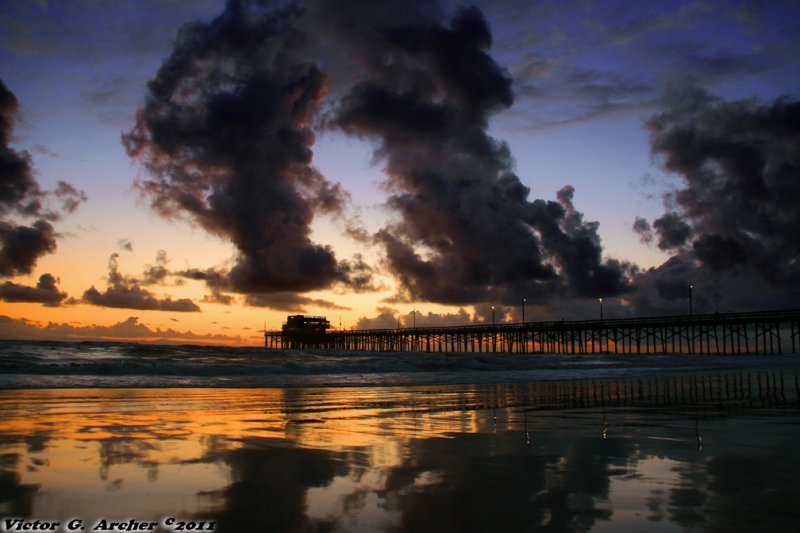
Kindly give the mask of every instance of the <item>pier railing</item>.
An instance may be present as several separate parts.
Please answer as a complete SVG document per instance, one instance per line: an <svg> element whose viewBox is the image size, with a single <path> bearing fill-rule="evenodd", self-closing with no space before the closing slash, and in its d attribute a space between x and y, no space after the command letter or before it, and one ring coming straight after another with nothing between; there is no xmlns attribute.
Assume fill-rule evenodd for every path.
<svg viewBox="0 0 800 533"><path fill-rule="evenodd" d="M329 331L325 334L299 336L276 331L265 331L265 347L273 349L293 349L314 348L357 351L492 352L521 353L568 353L572 354L611 353L623 354L678 353L731 354L756 353L772 354L797 353L800 346L800 310L785 310L742 313L729 313L571 321L554 321L468 325L461 326Z"/></svg>

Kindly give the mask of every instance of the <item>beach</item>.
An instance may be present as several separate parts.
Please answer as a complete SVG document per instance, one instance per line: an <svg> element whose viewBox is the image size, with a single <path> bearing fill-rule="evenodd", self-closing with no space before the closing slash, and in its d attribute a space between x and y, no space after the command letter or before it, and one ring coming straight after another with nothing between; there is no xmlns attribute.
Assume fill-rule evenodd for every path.
<svg viewBox="0 0 800 533"><path fill-rule="evenodd" d="M800 526L797 479L800 475L800 411L796 370L750 368L718 372L698 371L663 377L562 380L503 384L265 388L93 388L0 390L0 445L2 461L0 512L6 532L20 525L11 518L59 525L53 530L129 530L310 531L789 531Z"/></svg>

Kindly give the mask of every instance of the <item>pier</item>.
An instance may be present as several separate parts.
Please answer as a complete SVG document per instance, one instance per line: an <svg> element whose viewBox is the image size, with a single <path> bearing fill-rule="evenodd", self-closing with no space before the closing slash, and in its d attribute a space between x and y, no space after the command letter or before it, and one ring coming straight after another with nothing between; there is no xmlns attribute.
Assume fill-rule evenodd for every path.
<svg viewBox="0 0 800 533"><path fill-rule="evenodd" d="M800 310L785 310L742 313L723 313L619 319L484 324L444 327L425 327L359 330L334 330L310 338L279 331L265 331L265 347L269 349L303 349L310 348L355 351L398 352L467 352L581 354L603 353L630 354L684 353L691 354L774 354L797 353L800 348Z"/></svg>

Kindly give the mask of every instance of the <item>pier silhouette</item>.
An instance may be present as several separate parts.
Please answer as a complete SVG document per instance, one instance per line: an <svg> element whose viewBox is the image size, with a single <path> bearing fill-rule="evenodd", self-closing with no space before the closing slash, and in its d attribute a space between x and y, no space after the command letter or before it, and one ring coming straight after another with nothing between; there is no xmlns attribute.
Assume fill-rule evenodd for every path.
<svg viewBox="0 0 800 533"><path fill-rule="evenodd" d="M585 354L600 353L631 354L683 353L694 354L745 354L752 353L773 354L796 353L800 347L800 309L741 313L723 313L634 318L487 324L443 327L424 327L353 330L336 330L312 337L296 335L282 331L265 331L265 347L269 349L301 349L312 348L338 350L388 352L475 352Z"/></svg>

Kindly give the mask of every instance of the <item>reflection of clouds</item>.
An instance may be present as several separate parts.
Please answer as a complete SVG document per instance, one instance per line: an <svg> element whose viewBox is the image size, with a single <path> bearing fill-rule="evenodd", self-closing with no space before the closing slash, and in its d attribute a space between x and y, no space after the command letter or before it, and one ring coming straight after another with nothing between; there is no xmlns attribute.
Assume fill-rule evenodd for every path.
<svg viewBox="0 0 800 533"><path fill-rule="evenodd" d="M20 474L12 469L16 469L19 457L14 454L3 454L3 465L0 471L0 509L5 516L26 516L30 515L32 511L34 498L40 489L40 485L22 483Z"/></svg>
<svg viewBox="0 0 800 533"><path fill-rule="evenodd" d="M102 480L107 481L109 477L109 471L112 466L124 464L135 464L148 470L148 480L155 481L158 476L158 462L152 458L158 456L160 449L157 443L150 440L125 438L109 438L99 442L100 469L99 474Z"/></svg>
<svg viewBox="0 0 800 533"><path fill-rule="evenodd" d="M328 451L290 447L284 443L263 439L250 439L244 447L229 451L224 461L230 468L230 484L222 489L205 492L199 496L206 502L206 510L200 512L199 516L219 521L219 531L291 531L331 530L335 523L310 519L306 512L306 493L309 488L322 487L330 483L334 477L348 474L347 455Z"/></svg>
<svg viewBox="0 0 800 533"><path fill-rule="evenodd" d="M406 531L454 531L527 530L537 524L546 531L579 530L590 529L597 519L609 519L611 511L597 507L597 501L607 496L610 465L629 454L628 445L620 439L599 440L588 439L575 445L543 435L549 453L532 454L523 435L517 432L504 432L495 435L481 434L455 434L447 439L425 439L411 442L407 460L402 464L388 470L384 496L387 508L402 512L400 529Z"/></svg>
<svg viewBox="0 0 800 533"><path fill-rule="evenodd" d="M713 511L714 529L720 531L753 530L768 531L800 531L800 487L797 482L800 477L800 452L795 444L775 451L764 447L757 453L747 453L726 451L711 458L707 467L709 500L705 508L706 512ZM770 435L763 435L766 440Z"/></svg>
<svg viewBox="0 0 800 533"><path fill-rule="evenodd" d="M562 384L447 388L440 390L375 389L290 391L284 395L250 391L184 391L174 404L180 408L165 408L163 392L138 391L137 403L94 400L76 404L78 392L62 391L57 395L70 398L69 409L54 409L30 418L33 402L7 411L5 436L0 436L0 514L40 514L54 502L69 507L76 482L81 484L83 511L130 512L167 512L177 502L187 502L186 513L219 521L219 531L388 530L524 530L563 531L591 529L610 519L613 527L632 519L642 528L653 525L724 531L756 527L757 521L774 516L775 529L800 529L796 500L800 502L800 455L797 405L759 394L755 375L750 396L746 373L730 383L730 400L726 380L683 381L661 381L654 402L641 401L639 382L607 382L601 387ZM702 432L703 448L698 450L697 439ZM603 422L609 431L603 440Z"/></svg>
<svg viewBox="0 0 800 533"><path fill-rule="evenodd" d="M651 491L650 495L646 500L646 504L651 513L646 518L651 521L662 521L666 516L664 509L665 501L664 490L660 489Z"/></svg>

